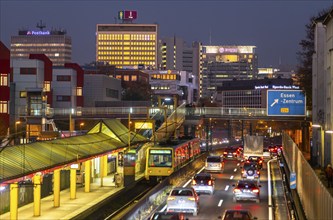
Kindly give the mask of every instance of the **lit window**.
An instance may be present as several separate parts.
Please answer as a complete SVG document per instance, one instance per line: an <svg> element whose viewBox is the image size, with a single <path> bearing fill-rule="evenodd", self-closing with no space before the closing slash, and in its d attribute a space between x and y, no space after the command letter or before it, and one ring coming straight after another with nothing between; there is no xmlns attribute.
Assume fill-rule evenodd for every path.
<svg viewBox="0 0 333 220"><path fill-rule="evenodd" d="M20 98L26 98L27 96L27 92L25 91L20 91Z"/></svg>
<svg viewBox="0 0 333 220"><path fill-rule="evenodd" d="M8 102L6 101L0 101L0 113L8 113Z"/></svg>
<svg viewBox="0 0 333 220"><path fill-rule="evenodd" d="M0 74L0 86L8 86L8 78L7 74Z"/></svg>
<svg viewBox="0 0 333 220"><path fill-rule="evenodd" d="M128 75L124 75L124 81L129 81L129 76Z"/></svg>
<svg viewBox="0 0 333 220"><path fill-rule="evenodd" d="M44 84L44 91L46 92L50 92L51 88L50 90L51 86L51 83L49 81L45 81Z"/></svg>
<svg viewBox="0 0 333 220"><path fill-rule="evenodd" d="M78 96L82 96L82 87L77 87L77 91L76 95Z"/></svg>
<svg viewBox="0 0 333 220"><path fill-rule="evenodd" d="M131 81L137 81L137 76L136 75L132 75L131 77Z"/></svg>

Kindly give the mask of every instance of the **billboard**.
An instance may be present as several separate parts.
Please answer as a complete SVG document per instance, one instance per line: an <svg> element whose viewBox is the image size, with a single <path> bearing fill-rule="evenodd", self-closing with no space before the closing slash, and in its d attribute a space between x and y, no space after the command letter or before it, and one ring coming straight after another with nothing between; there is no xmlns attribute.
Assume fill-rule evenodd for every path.
<svg viewBox="0 0 333 220"><path fill-rule="evenodd" d="M305 116L306 114L306 101L305 96L302 90L267 90L267 105L266 107L268 116Z"/></svg>
<svg viewBox="0 0 333 220"><path fill-rule="evenodd" d="M127 10L123 11L119 11L118 14L118 19L123 20L132 20L137 19L137 11Z"/></svg>

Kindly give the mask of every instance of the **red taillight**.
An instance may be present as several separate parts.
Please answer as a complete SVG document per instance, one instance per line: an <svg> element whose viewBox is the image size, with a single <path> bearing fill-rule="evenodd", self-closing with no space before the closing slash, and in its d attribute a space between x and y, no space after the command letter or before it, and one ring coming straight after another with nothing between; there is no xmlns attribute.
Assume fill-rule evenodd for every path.
<svg viewBox="0 0 333 220"><path fill-rule="evenodd" d="M235 193L241 192L241 190L237 188L235 188L234 190L234 194Z"/></svg>
<svg viewBox="0 0 333 220"><path fill-rule="evenodd" d="M210 185L212 185L212 181L210 179L208 182L208 185L212 186Z"/></svg>
<svg viewBox="0 0 333 220"><path fill-rule="evenodd" d="M228 153L226 152L222 153L225 155Z"/></svg>
<svg viewBox="0 0 333 220"><path fill-rule="evenodd" d="M252 192L255 193L259 193L259 189L253 189Z"/></svg>
<svg viewBox="0 0 333 220"><path fill-rule="evenodd" d="M196 185L197 184L195 179L194 181L193 179L192 184L192 185Z"/></svg>
<svg viewBox="0 0 333 220"><path fill-rule="evenodd" d="M258 170L257 172L258 176L260 173Z"/></svg>
<svg viewBox="0 0 333 220"><path fill-rule="evenodd" d="M259 162L260 163L262 163L261 159Z"/></svg>

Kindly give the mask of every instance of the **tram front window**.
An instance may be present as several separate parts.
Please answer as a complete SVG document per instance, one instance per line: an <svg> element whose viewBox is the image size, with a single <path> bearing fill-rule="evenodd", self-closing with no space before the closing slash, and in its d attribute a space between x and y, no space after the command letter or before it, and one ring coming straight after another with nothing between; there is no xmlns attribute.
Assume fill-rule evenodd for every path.
<svg viewBox="0 0 333 220"><path fill-rule="evenodd" d="M172 159L171 150L150 150L149 158L148 163L149 167L172 167Z"/></svg>

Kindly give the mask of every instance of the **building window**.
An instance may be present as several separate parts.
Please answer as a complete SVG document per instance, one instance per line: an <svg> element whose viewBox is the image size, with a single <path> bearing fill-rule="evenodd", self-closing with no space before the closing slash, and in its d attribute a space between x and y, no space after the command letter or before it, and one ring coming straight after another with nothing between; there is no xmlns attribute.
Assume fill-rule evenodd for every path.
<svg viewBox="0 0 333 220"><path fill-rule="evenodd" d="M76 95L78 96L82 96L82 87L77 87Z"/></svg>
<svg viewBox="0 0 333 220"><path fill-rule="evenodd" d="M58 75L57 77L57 81L71 81L71 76L67 75Z"/></svg>
<svg viewBox="0 0 333 220"><path fill-rule="evenodd" d="M124 75L124 81L129 81L129 75Z"/></svg>
<svg viewBox="0 0 333 220"><path fill-rule="evenodd" d="M122 76L120 75L116 75L117 80L118 79L122 79Z"/></svg>
<svg viewBox="0 0 333 220"><path fill-rule="evenodd" d="M20 68L20 74L23 75L36 75L37 73L37 69L35 68Z"/></svg>
<svg viewBox="0 0 333 220"><path fill-rule="evenodd" d="M8 113L8 102L6 101L0 101L0 113Z"/></svg>
<svg viewBox="0 0 333 220"><path fill-rule="evenodd" d="M117 90L106 88L106 97L114 98L118 99L119 97L119 91Z"/></svg>
<svg viewBox="0 0 333 220"><path fill-rule="evenodd" d="M7 74L0 74L0 86L8 86L8 78Z"/></svg>
<svg viewBox="0 0 333 220"><path fill-rule="evenodd" d="M20 91L20 98L26 98L27 96L27 92L25 91Z"/></svg>
<svg viewBox="0 0 333 220"><path fill-rule="evenodd" d="M131 77L131 81L137 81L137 76L136 75L132 75Z"/></svg>
<svg viewBox="0 0 333 220"><path fill-rule="evenodd" d="M70 102L71 101L71 97L69 96L62 96L58 95L60 96L56 96L56 101L63 102Z"/></svg>
<svg viewBox="0 0 333 220"><path fill-rule="evenodd" d="M49 81L45 81L44 84L44 91L46 92L50 92L51 90L51 83Z"/></svg>

